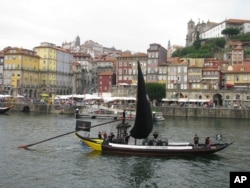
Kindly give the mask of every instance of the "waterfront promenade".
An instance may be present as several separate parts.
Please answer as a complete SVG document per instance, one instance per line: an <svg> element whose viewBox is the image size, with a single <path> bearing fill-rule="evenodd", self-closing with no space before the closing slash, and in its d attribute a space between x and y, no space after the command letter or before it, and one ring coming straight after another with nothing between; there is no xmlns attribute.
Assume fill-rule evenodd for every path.
<svg viewBox="0 0 250 188"><path fill-rule="evenodd" d="M153 109L153 110L158 112L162 112L164 116L169 117L201 117L224 118L231 118L250 119L250 110L246 108L241 108L243 109L237 108L238 109L233 108L223 107L190 107L168 106L156 106L151 108ZM12 111L28 112L45 113L69 114L74 114L76 108L81 109L85 108L84 106L70 105L61 105L45 104L23 103L6 103L0 102L0 106L4 106L13 105L13 108L9 113ZM120 107L120 109L124 109L124 107Z"/></svg>

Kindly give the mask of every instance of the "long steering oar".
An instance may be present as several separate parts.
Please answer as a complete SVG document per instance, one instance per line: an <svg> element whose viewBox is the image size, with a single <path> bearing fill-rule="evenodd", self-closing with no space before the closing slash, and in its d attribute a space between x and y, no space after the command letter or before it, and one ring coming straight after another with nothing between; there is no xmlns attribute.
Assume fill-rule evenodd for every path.
<svg viewBox="0 0 250 188"><path fill-rule="evenodd" d="M72 133L79 132L75 130L73 131L71 131L57 136L50 138L49 138L45 140L44 140L34 143L22 146L17 147L20 148L27 149L27 148L41 143L54 139L67 135ZM108 122L103 123L95 125L90 127L91 128L99 126L106 124L111 123L118 121L119 121L121 120L118 119ZM84 130L83 128L82 130Z"/></svg>

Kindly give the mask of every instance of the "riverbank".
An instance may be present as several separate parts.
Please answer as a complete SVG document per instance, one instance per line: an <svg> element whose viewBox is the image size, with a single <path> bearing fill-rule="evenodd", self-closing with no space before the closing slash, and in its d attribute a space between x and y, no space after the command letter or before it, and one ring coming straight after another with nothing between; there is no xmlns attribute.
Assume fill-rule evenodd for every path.
<svg viewBox="0 0 250 188"><path fill-rule="evenodd" d="M164 117L201 117L222 118L231 118L250 119L250 110L248 109L243 109L225 108L221 107L217 108L191 107L181 107L159 106L155 106L157 107L153 107L153 110L158 112L162 112ZM21 103L10 104L4 103L0 103L0 106L4 106L13 105L13 108L7 113L11 113L11 111L29 112L46 113L68 114L74 114L76 108L81 109L85 107L81 106L59 105L40 104L36 104L28 103L29 104Z"/></svg>
<svg viewBox="0 0 250 188"><path fill-rule="evenodd" d="M221 108L210 108L194 107L190 108L176 107L154 107L154 110L162 112L164 116L181 117L202 117L221 118L233 118L250 119L250 110L246 109L241 109L225 108L219 107Z"/></svg>

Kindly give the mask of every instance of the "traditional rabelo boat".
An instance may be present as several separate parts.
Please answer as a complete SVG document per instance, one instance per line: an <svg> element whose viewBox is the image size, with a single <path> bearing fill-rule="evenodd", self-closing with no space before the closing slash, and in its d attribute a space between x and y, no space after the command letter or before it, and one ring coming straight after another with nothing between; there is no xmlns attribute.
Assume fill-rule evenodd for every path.
<svg viewBox="0 0 250 188"><path fill-rule="evenodd" d="M86 131L90 131L91 126L91 122L85 122L77 119L76 128L76 135L80 140L93 149L104 153L113 154L117 154L157 156L170 156L193 155L205 155L214 153L224 149L228 147L231 143L220 143L221 134L217 136L219 142L208 146L204 144L199 144L198 148L193 144L186 142L172 143L165 140L158 139L157 135L154 135L154 138L150 139L148 138L153 129L153 121L151 107L149 100L146 93L145 83L139 61L138 63L138 80L137 97L136 116L133 128L129 132L129 134L127 130L132 126L127 123L123 122L117 125L117 134L114 140L111 136L105 139L97 138L90 138L79 133L80 130ZM135 139L135 143L128 142L129 137L133 137ZM137 139L143 139L140 145L138 144L139 140Z"/></svg>
<svg viewBox="0 0 250 188"><path fill-rule="evenodd" d="M11 106L7 106L9 107L0 107L0 114L3 114L10 110L10 109L14 107Z"/></svg>

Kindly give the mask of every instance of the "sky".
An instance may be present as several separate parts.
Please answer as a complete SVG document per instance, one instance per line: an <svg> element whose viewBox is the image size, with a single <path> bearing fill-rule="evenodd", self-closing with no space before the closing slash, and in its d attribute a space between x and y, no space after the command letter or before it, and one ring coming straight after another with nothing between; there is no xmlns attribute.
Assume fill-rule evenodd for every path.
<svg viewBox="0 0 250 188"><path fill-rule="evenodd" d="M8 46L15 47L20 47L31 50L42 42L49 42L61 46L63 42L73 42L78 35L81 40L81 44L88 40L92 40L106 47L114 47L121 51L129 50L133 52L146 52L151 43L158 43L167 49L168 41L173 45L180 45L185 46L185 39L187 32L187 23L192 19L196 24L199 20L205 22L209 21L219 23L227 19L233 18L250 20L250 0L211 0L207 1L203 0L7 0L0 0L1 9L0 14L0 51Z"/></svg>

